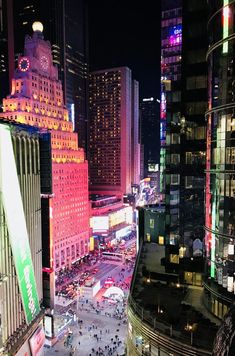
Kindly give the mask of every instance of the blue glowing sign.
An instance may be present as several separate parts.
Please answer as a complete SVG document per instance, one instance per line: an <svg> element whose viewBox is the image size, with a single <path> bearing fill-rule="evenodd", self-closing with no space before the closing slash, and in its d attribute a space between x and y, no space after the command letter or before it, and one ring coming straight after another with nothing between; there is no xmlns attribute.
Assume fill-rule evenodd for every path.
<svg viewBox="0 0 235 356"><path fill-rule="evenodd" d="M169 41L170 45L178 45L182 43L182 24L179 24L175 26L169 28Z"/></svg>

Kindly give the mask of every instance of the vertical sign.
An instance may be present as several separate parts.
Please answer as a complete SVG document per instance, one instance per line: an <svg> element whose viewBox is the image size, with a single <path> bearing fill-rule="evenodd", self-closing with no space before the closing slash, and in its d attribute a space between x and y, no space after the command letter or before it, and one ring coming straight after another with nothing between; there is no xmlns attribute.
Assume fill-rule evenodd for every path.
<svg viewBox="0 0 235 356"><path fill-rule="evenodd" d="M9 126L3 125L0 124L0 191L5 214L11 248L14 260L24 311L27 324L29 324L35 317L39 313L40 309L33 267L29 242L23 206L19 183L17 173L15 160L11 138L11 135Z"/></svg>
<svg viewBox="0 0 235 356"><path fill-rule="evenodd" d="M224 0L223 3L223 39L227 38L229 34L229 0ZM223 48L222 52L225 53L229 52L228 51L228 41L224 41L226 42L223 42Z"/></svg>

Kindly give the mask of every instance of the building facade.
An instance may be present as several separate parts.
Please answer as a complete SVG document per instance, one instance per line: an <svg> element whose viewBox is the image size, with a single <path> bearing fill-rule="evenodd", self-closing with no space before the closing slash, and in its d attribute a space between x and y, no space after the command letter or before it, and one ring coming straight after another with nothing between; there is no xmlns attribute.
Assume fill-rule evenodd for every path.
<svg viewBox="0 0 235 356"><path fill-rule="evenodd" d="M234 300L234 274L235 270L234 263L235 217L235 123L234 112L235 108L234 99L234 19L235 7L233 1L223 1L209 2L209 18L208 25L210 46L207 55L209 70L209 106L206 114L207 122L207 130L206 197L205 235L206 255L207 260L206 267L205 296L208 307L217 317L222 318L230 305Z"/></svg>
<svg viewBox="0 0 235 356"><path fill-rule="evenodd" d="M133 137L137 142L137 116L138 114L132 104L132 85L131 70L126 67L120 67L92 72L90 75L89 93L89 115L90 119L89 132L89 153L90 191L94 193L115 195L120 196L131 193L131 168L133 172L137 168L132 169L131 161L131 157L137 154L138 147L133 144L134 151L132 154L132 112L134 113L133 118ZM134 90L135 106L138 103L137 96L138 89L135 82Z"/></svg>
<svg viewBox="0 0 235 356"><path fill-rule="evenodd" d="M89 251L89 213L88 190L88 168L83 149L78 147L78 140L77 133L73 132L73 124L69 121L68 112L64 105L62 85L58 78L57 68L53 64L50 42L43 40L42 23L34 23L34 32L32 37L26 36L25 43L24 56L19 57L18 64L12 83L12 92L3 102L3 117L8 120L37 127L43 131L48 130L51 134L52 167L51 171L52 189L48 194L44 194L45 199L48 199L48 212L49 216L48 229L50 244L50 263L47 267L54 271L66 266L70 267L72 262L85 256Z"/></svg>
<svg viewBox="0 0 235 356"><path fill-rule="evenodd" d="M161 176L160 185L162 189L166 212L166 266L169 271L177 271L185 282L191 284L198 283L199 277L202 285L203 265L203 250L204 198L206 143L206 125L204 115L207 104L207 70L205 53L207 48L206 26L207 20L207 13L206 2L204 0L195 2L182 1L176 9L175 3L165 1L162 16L162 83L160 137L161 147L160 170ZM195 260L201 260L201 277L193 272Z"/></svg>
<svg viewBox="0 0 235 356"><path fill-rule="evenodd" d="M176 121L180 112L179 107L179 101L176 97L180 95L181 65L182 43L182 1L180 0L174 1L168 0L163 2L162 3L162 12L161 35L161 80L160 115L160 190L164 199L165 185L166 153L166 137L167 121ZM173 106L171 103L172 101L171 97L175 91L176 102Z"/></svg>
<svg viewBox="0 0 235 356"><path fill-rule="evenodd" d="M160 154L162 199L164 203L157 207L158 213L164 214L165 224L165 231L155 233L154 229L157 222L152 215L152 207L146 207L139 215L139 250L128 302L128 321L129 319L127 346L129 355L147 354L152 355L212 355L213 343L220 321L208 312L208 304L214 302L213 298L208 298L206 305L202 302L204 297L203 279L204 275L204 234L203 230L204 220L205 196L206 140L206 125L204 116L207 104L207 67L206 63L207 39L207 2L203 0L187 1L169 1L162 1L162 59L160 135ZM208 268L213 265L213 260L208 257ZM221 59L217 53L216 59L219 63ZM223 215L219 211L218 218ZM213 169L213 175L218 172ZM208 191L212 192L210 184ZM211 284L207 283L209 291ZM221 141L221 130L219 136ZM210 210L206 207L208 214Z"/></svg>
<svg viewBox="0 0 235 356"><path fill-rule="evenodd" d="M159 158L160 154L159 150L160 138L160 124L159 117L160 113L159 106L160 106L158 100L152 97L148 98L143 98L141 102L140 108L141 112L141 143L144 147L144 177L147 177L149 172L152 172L153 166L159 164Z"/></svg>
<svg viewBox="0 0 235 356"><path fill-rule="evenodd" d="M127 337L127 356L145 355L176 356L207 356L212 355L213 342L220 323L218 319L208 313L207 309L202 302L203 291L202 287L193 288L181 283L177 273L168 273L165 267L164 224L165 216L164 207L161 205L138 208L138 217L137 240L138 252L128 298L127 313L128 318Z"/></svg>
<svg viewBox="0 0 235 356"><path fill-rule="evenodd" d="M140 141L139 108L139 85L138 81L134 80L133 79L132 86L132 112L131 133L131 185L134 186L138 186L140 181Z"/></svg>
<svg viewBox="0 0 235 356"><path fill-rule="evenodd" d="M18 58L22 53L25 35L31 32L31 26L34 21L41 21L44 25L44 32L47 39L51 42L52 50L53 64L58 66L58 72L59 78L62 82L64 101L69 113L69 119L73 124L74 129L79 135L79 146L85 148L87 144L87 110L88 76L88 41L87 18L87 2L83 0L76 1L54 0L49 1L43 0L25 0L21 1L13 0L2 0L1 15L2 25L0 31L0 39L1 53L0 78L7 79L1 92L1 101L11 90L11 81ZM8 75L10 79L8 82Z"/></svg>
<svg viewBox="0 0 235 356"><path fill-rule="evenodd" d="M0 341L0 354L20 354L27 351L30 355L30 345L35 335L38 335L38 343L39 349L43 347L45 337L42 328L43 309L41 307L43 300L42 271L42 245L41 222L41 181L40 138L39 131L24 125L10 124L1 120L0 125L0 189L1 193L0 206L0 305L1 326Z"/></svg>
<svg viewBox="0 0 235 356"><path fill-rule="evenodd" d="M90 224L92 231L92 235L94 239L95 247L100 248L100 247L117 245L125 237L131 234L132 230L133 216L133 211L132 207L123 204L122 199L118 199L114 196L104 196L92 195L91 198L92 205L91 208L91 215Z"/></svg>

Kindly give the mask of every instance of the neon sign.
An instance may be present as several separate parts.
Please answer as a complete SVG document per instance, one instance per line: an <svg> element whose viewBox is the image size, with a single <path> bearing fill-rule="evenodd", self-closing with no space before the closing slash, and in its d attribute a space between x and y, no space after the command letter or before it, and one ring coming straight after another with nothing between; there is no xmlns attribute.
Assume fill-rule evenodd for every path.
<svg viewBox="0 0 235 356"><path fill-rule="evenodd" d="M223 39L227 38L229 33L229 8L228 3L229 5L229 0L224 0L223 5ZM227 53L228 51L228 41L227 41L223 43L223 47L222 51L223 53Z"/></svg>

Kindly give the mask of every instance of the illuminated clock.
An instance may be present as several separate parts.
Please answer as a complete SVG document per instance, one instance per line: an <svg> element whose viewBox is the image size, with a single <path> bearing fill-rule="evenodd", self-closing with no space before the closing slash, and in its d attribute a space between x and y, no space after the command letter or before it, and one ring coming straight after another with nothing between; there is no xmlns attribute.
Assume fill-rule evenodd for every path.
<svg viewBox="0 0 235 356"><path fill-rule="evenodd" d="M49 66L49 61L47 56L43 55L40 57L40 64L43 70L47 70Z"/></svg>
<svg viewBox="0 0 235 356"><path fill-rule="evenodd" d="M20 71L24 72L28 71L28 70L30 66L30 62L28 58L26 57L21 57L18 63L18 67Z"/></svg>

